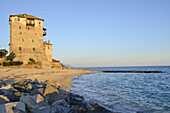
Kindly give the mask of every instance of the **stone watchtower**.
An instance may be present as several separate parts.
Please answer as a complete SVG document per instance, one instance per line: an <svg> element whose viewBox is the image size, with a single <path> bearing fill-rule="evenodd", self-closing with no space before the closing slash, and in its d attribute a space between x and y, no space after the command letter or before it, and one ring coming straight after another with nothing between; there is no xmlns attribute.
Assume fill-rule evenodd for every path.
<svg viewBox="0 0 170 113"><path fill-rule="evenodd" d="M47 65L46 67L50 66L52 62L52 44L50 44L50 41L46 42L48 41L43 42L43 36L46 36L46 30L47 29L43 28L43 22L44 20L33 16L31 15L24 14L20 14L18 15L10 15L9 21L10 27L10 54L12 51L16 54L16 58L13 60L19 60L24 62L24 64L27 64L29 60L29 58L33 58L36 61L41 61L43 65Z"/></svg>

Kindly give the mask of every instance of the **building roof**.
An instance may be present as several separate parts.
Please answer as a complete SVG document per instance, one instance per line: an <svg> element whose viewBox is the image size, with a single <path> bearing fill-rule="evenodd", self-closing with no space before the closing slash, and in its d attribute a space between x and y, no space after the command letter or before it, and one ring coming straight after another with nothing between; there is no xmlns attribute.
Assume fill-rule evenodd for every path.
<svg viewBox="0 0 170 113"><path fill-rule="evenodd" d="M45 20L31 15L25 14L19 14L17 15L10 15L10 17L15 17L15 16L23 18L28 18L32 19L43 20L43 21Z"/></svg>
<svg viewBox="0 0 170 113"><path fill-rule="evenodd" d="M61 62L58 60L52 59L52 62Z"/></svg>

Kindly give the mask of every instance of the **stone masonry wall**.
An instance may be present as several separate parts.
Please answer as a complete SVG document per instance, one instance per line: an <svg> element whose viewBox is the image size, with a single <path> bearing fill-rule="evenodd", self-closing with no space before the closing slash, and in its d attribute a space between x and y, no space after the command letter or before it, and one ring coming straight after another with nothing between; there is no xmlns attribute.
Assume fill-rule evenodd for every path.
<svg viewBox="0 0 170 113"><path fill-rule="evenodd" d="M23 18L15 16L14 17L10 17L10 52L14 51L13 52L17 55L16 56L15 60L19 60L24 62L26 65L29 60L29 58L32 58L36 60L36 61L40 61L45 62L50 61L50 57L52 61L52 50L50 46L51 52L47 51L47 55L46 55L44 46L43 41L43 20L35 20L37 19L32 20L28 20L25 18ZM26 23L32 23L32 27L31 25L26 25ZM50 55L51 53L51 57Z"/></svg>

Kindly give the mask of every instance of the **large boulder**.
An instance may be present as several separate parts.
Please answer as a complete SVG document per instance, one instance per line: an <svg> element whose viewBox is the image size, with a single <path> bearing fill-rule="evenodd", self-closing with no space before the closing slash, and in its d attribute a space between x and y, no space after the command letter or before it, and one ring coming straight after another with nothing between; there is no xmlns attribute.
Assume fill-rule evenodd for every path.
<svg viewBox="0 0 170 113"><path fill-rule="evenodd" d="M14 79L13 79L5 79L7 80L3 80L5 86L11 85L16 82L15 81Z"/></svg>
<svg viewBox="0 0 170 113"><path fill-rule="evenodd" d="M5 83L2 79L0 82L0 88L6 85L5 84Z"/></svg>
<svg viewBox="0 0 170 113"><path fill-rule="evenodd" d="M0 95L0 104L4 104L10 102L9 98L3 95Z"/></svg>
<svg viewBox="0 0 170 113"><path fill-rule="evenodd" d="M9 85L5 85L7 86L2 86L0 89L9 89L13 86Z"/></svg>
<svg viewBox="0 0 170 113"><path fill-rule="evenodd" d="M36 110L40 108L39 107L37 103L35 102L33 97L26 95L28 96L22 96L20 99L20 101L24 103L26 106L27 111L28 113L32 113Z"/></svg>
<svg viewBox="0 0 170 113"><path fill-rule="evenodd" d="M14 102L10 103L2 104L0 106L0 113L14 113L13 107L17 105L18 102Z"/></svg>
<svg viewBox="0 0 170 113"><path fill-rule="evenodd" d="M67 102L63 99L61 100L56 101L52 104L51 109L51 113L68 113L70 109L68 106Z"/></svg>
<svg viewBox="0 0 170 113"><path fill-rule="evenodd" d="M57 89L58 87L62 87L61 86L58 82L50 81L45 81L45 84L48 85L55 87Z"/></svg>
<svg viewBox="0 0 170 113"><path fill-rule="evenodd" d="M19 101L15 107L14 108L25 113L26 112L26 108L24 103L20 101Z"/></svg>
<svg viewBox="0 0 170 113"><path fill-rule="evenodd" d="M35 89L30 92L30 95L37 95L38 94L43 95L44 91L44 88L37 88L39 89Z"/></svg>
<svg viewBox="0 0 170 113"><path fill-rule="evenodd" d="M44 96L46 96L48 94L56 92L59 93L59 92L56 87L48 84L47 85L44 92Z"/></svg>
<svg viewBox="0 0 170 113"><path fill-rule="evenodd" d="M23 86L27 85L27 84L32 82L32 80L30 79L22 79L24 80L20 80L18 83Z"/></svg>
<svg viewBox="0 0 170 113"><path fill-rule="evenodd" d="M34 84L39 84L39 80L38 82L37 78L31 83Z"/></svg>
<svg viewBox="0 0 170 113"><path fill-rule="evenodd" d="M39 94L32 96L34 100L36 103L41 103L39 102L44 101L44 98Z"/></svg>
<svg viewBox="0 0 170 113"><path fill-rule="evenodd" d="M95 109L87 102L83 100L85 98L80 97L82 96L70 94L66 96L66 100L68 104L69 103L72 107L73 106L72 108L74 109L75 107L77 111L77 106L82 107L84 111L84 109L87 111L91 111Z"/></svg>
<svg viewBox="0 0 170 113"><path fill-rule="evenodd" d="M20 97L24 94L22 94L18 91L14 89L10 88L11 89L4 89L0 90L3 92L3 95L8 97L10 101L14 102L19 101Z"/></svg>
<svg viewBox="0 0 170 113"><path fill-rule="evenodd" d="M57 88L60 94L65 95L69 95L71 93L67 91L60 88Z"/></svg>
<svg viewBox="0 0 170 113"><path fill-rule="evenodd" d="M58 105L66 107L70 107L69 104L64 100L66 99L61 99L63 100L58 100L53 103L52 106L54 106Z"/></svg>
<svg viewBox="0 0 170 113"><path fill-rule="evenodd" d="M27 89L22 85L18 83L16 83L12 85L14 89L16 89L21 92L27 92Z"/></svg>
<svg viewBox="0 0 170 113"><path fill-rule="evenodd" d="M52 92L54 93L50 93L45 96L45 102L46 102L50 105L51 105L56 101L61 100L66 98L62 95L56 92Z"/></svg>
<svg viewBox="0 0 170 113"><path fill-rule="evenodd" d="M90 113L113 113L113 112L107 109L102 106L100 106L100 105L96 103L96 104L93 105L94 110L89 112Z"/></svg>

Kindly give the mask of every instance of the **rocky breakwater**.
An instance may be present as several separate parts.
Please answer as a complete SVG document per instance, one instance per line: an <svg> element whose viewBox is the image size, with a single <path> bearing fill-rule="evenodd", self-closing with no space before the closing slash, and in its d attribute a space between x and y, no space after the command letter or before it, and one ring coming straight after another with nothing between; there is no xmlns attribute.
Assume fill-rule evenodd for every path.
<svg viewBox="0 0 170 113"><path fill-rule="evenodd" d="M66 90L57 82L50 81L40 82L36 79L33 81L30 79L26 79L18 81L17 81L9 79L7 80L1 80L0 83L0 113L112 113L112 112L97 104L91 104L86 101L85 101L83 97L79 95L73 94Z"/></svg>

